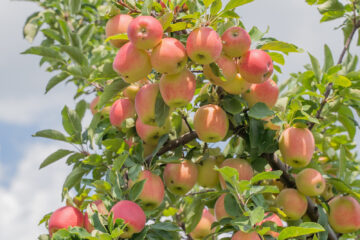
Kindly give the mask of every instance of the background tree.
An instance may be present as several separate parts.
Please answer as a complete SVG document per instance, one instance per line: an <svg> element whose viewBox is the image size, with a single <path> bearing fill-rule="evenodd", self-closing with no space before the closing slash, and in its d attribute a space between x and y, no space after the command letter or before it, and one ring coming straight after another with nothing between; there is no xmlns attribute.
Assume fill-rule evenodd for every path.
<svg viewBox="0 0 360 240"><path fill-rule="evenodd" d="M255 27L249 30L251 45L235 8L251 2L235 0L224 2L219 0L201 1L105 1L85 0L51 1L37 1L44 10L29 17L24 28L24 37L31 41L41 29L45 39L40 46L30 48L23 53L41 55L41 64L48 63L47 70L57 74L47 83L46 92L65 80L78 86L74 98L78 102L74 110L64 107L61 113L65 134L55 130L41 130L34 135L67 142L73 146L73 150L61 149L52 154L41 164L41 168L65 157L73 169L65 180L62 195L68 206L46 215L41 222L47 223L50 217L49 232L54 239L115 239L119 237L138 239L218 238L234 235L233 239L241 239L241 235L251 235L253 239L311 237L315 239L350 239L359 235L360 216L358 172L354 140L357 124L354 114L359 112L359 85L360 73L356 70L358 57L349 52L350 44L360 26L359 13L360 1L305 1L311 5L316 5L324 22L343 17L344 46L336 64L329 48L325 45L325 62L322 68L316 58L309 54L311 64L305 66L305 71L292 74L290 79L280 85L280 96L277 100L277 74L272 75L273 69L280 74L285 55L302 50L297 47L268 36ZM95 93L99 97L89 105L94 115L90 125L84 129L81 122L88 104L83 100L77 100L81 95ZM240 47L232 48L227 36L240 36ZM195 40L205 36L209 41L201 42ZM39 239L47 239L50 235L42 235ZM149 58L146 49L153 49ZM75 228L57 230L71 225ZM287 224L277 220L279 215ZM225 144L211 143L226 140ZM116 21L123 23L117 29ZM211 212L214 207L216 220ZM81 217L84 210L86 217Z"/></svg>

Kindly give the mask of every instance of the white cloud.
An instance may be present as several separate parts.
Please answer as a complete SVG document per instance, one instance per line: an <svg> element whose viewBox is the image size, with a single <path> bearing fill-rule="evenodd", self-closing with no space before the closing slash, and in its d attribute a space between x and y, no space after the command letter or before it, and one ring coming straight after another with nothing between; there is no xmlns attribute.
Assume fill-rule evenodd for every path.
<svg viewBox="0 0 360 240"><path fill-rule="evenodd" d="M44 158L56 150L61 146L53 144L31 144L26 148L22 159L19 163L17 172L13 177L9 187L7 188L0 186L0 205L2 209L0 216L0 239L13 239L15 235L17 240L21 240L36 239L39 234L48 232L43 226L38 226L37 224L45 214L54 210L63 205L61 202L61 188L64 180L71 168L65 165L63 161L55 163L42 170L37 169Z"/></svg>

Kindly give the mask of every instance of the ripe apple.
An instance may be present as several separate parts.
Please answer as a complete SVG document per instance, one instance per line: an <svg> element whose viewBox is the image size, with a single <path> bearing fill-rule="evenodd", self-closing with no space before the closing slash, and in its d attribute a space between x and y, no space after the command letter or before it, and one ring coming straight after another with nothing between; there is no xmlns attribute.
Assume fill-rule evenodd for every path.
<svg viewBox="0 0 360 240"><path fill-rule="evenodd" d="M261 240L261 239L257 233L258 232L251 232L247 233L240 231L236 232L232 237L231 240Z"/></svg>
<svg viewBox="0 0 360 240"><path fill-rule="evenodd" d="M215 61L220 56L222 49L222 42L220 37L217 32L212 29L208 27L201 27L194 30L190 33L188 37L186 46L187 54L195 63L202 64L209 64Z"/></svg>
<svg viewBox="0 0 360 240"><path fill-rule="evenodd" d="M122 46L117 53L113 63L113 68L117 73L123 77L125 82L132 83L138 81L142 79L146 78L147 75L151 73L152 69L150 58L149 54L146 51L138 49L130 42Z"/></svg>
<svg viewBox="0 0 360 240"><path fill-rule="evenodd" d="M199 108L196 112L194 118L194 128L198 135L199 139L205 142L217 142L223 140L227 133L229 125L229 121L225 112L222 108L216 105L212 104L208 104Z"/></svg>
<svg viewBox="0 0 360 240"><path fill-rule="evenodd" d="M325 180L321 174L321 173L314 169L310 168L306 168L296 175L295 180L298 191L307 196L315 196L320 195L324 192L326 185Z"/></svg>
<svg viewBox="0 0 360 240"><path fill-rule="evenodd" d="M208 64L203 66L203 72L205 76L206 77L213 83L216 85L221 86L232 80L236 78L237 72L237 67L235 61L229 57L225 55L222 55L215 61L223 75L226 81L223 81L220 77L216 76L211 68Z"/></svg>
<svg viewBox="0 0 360 240"><path fill-rule="evenodd" d="M113 213L114 221L114 223L116 219L123 219L126 225L125 230L124 228L124 233L119 236L122 238L131 238L134 233L137 233L142 231L145 225L146 221L146 217L144 211L142 210L140 206L133 202L128 200L122 200L118 202L112 207L111 212Z"/></svg>
<svg viewBox="0 0 360 240"><path fill-rule="evenodd" d="M91 204L91 209L95 210L95 208L93 208L92 204L95 204L98 212L99 213L103 215L108 215L108 211L105 206L102 200L97 200L89 204ZM85 212L84 217L84 228L90 233L94 230L94 226L90 223L89 219L88 214L89 213Z"/></svg>
<svg viewBox="0 0 360 240"><path fill-rule="evenodd" d="M247 90L248 90L251 84L247 82L244 78L242 78L240 74L237 74L235 78L227 81L222 84L221 86L226 92L231 94L238 95L243 93Z"/></svg>
<svg viewBox="0 0 360 240"><path fill-rule="evenodd" d="M50 236L56 232L58 230L62 229L66 229L69 227L83 227L84 219L84 217L82 213L77 208L70 206L65 206L60 208L53 212L49 220L48 228Z"/></svg>
<svg viewBox="0 0 360 240"><path fill-rule="evenodd" d="M315 150L315 141L311 131L306 128L303 128L295 126L294 127L290 127L283 131L280 137L279 144L279 148L285 162L289 165L295 168L301 168L307 166L310 162L312 157Z"/></svg>
<svg viewBox="0 0 360 240"><path fill-rule="evenodd" d="M215 216L217 220L218 221L219 221L224 218L229 218L231 217L226 211L224 202L226 194L225 193L221 195L217 200L214 207Z"/></svg>
<svg viewBox="0 0 360 240"><path fill-rule="evenodd" d="M221 168L226 166L229 167L234 168L238 171L239 175L239 180L250 180L253 176L253 170L250 164L245 160L237 158L230 158L232 159L227 159L221 164ZM225 181L221 175L220 173L219 176L219 177L222 188L224 189L226 188L226 184Z"/></svg>
<svg viewBox="0 0 360 240"><path fill-rule="evenodd" d="M194 95L196 87L196 80L195 76L192 72L187 69L183 69L180 73L171 75L167 74L162 75L159 84L161 94L164 101L168 106L176 108L179 107L183 107L190 103Z"/></svg>
<svg viewBox="0 0 360 240"><path fill-rule="evenodd" d="M156 126L153 126L145 124L138 118L136 121L135 128L136 126L136 131L139 136L146 144L153 145L157 145L159 139L162 135L167 134L170 130L170 125L168 120L164 125L160 127Z"/></svg>
<svg viewBox="0 0 360 240"><path fill-rule="evenodd" d="M141 87L137 94L136 93L135 102L135 106L136 112L138 116L144 124L152 125L156 126L155 115L155 108L157 95L159 94L159 84L157 83L150 83Z"/></svg>
<svg viewBox="0 0 360 240"><path fill-rule="evenodd" d="M254 106L256 103L260 102L265 103L268 107L270 109L274 107L276 103L278 98L279 92L278 86L276 84L272 79L269 79L265 81L265 82L257 84L252 84L248 90L244 92L242 96L247 102L249 106L250 107Z"/></svg>
<svg viewBox="0 0 360 240"><path fill-rule="evenodd" d="M277 226L282 227L283 227L283 223L280 218L279 216L274 213L267 212L266 214L265 212L265 219L264 219L260 222L255 225L261 226L263 223L268 222L274 222ZM279 233L273 231L269 231L264 235L270 235L276 238L279 236ZM268 216L269 215L271 216Z"/></svg>
<svg viewBox="0 0 360 240"><path fill-rule="evenodd" d="M215 221L215 217L209 212L209 210L204 208L202 214L202 216L199 222L196 226L192 232L190 232L190 236L195 240L199 239L200 240L204 239L207 235L211 234L213 231L211 228L212 223Z"/></svg>
<svg viewBox="0 0 360 240"><path fill-rule="evenodd" d="M159 72L165 74L175 74L181 72L184 68L187 62L186 50L183 44L178 40L174 38L164 38L159 45L158 45L152 50L151 57L151 63L154 69Z"/></svg>
<svg viewBox="0 0 360 240"><path fill-rule="evenodd" d="M213 188L217 186L219 182L219 175L218 171L214 170L214 167L217 166L216 158L214 156L210 156L208 157L204 157L197 163L198 175L197 181L198 185L199 185L205 188Z"/></svg>
<svg viewBox="0 0 360 240"><path fill-rule="evenodd" d="M165 168L163 176L165 184L170 192L179 195L184 195L191 190L196 183L197 179L197 168L195 164L188 160L182 160L181 163L168 163Z"/></svg>
<svg viewBox="0 0 360 240"><path fill-rule="evenodd" d="M249 50L240 60L238 66L239 72L243 78L247 81L251 83L260 83L264 82L272 75L273 69L273 65L271 57L264 51L257 49Z"/></svg>
<svg viewBox="0 0 360 240"><path fill-rule="evenodd" d="M143 189L138 198L139 199L141 200L141 207L142 205L144 210L152 210L158 207L162 202L164 198L164 192L165 194L164 185L160 177L157 175L148 170L144 170L142 171L141 171L138 177L137 181L146 180ZM136 183L130 180L129 182L129 186L131 187Z"/></svg>
<svg viewBox="0 0 360 240"><path fill-rule="evenodd" d="M124 97L128 98L129 99L133 102L135 101L135 98L138 91L140 90L140 86L137 84L131 84L131 85L125 88L123 92Z"/></svg>
<svg viewBox="0 0 360 240"><path fill-rule="evenodd" d="M351 196L338 196L329 201L330 211L328 219L331 226L336 232L341 233L349 233L354 232L360 229L360 205L358 201Z"/></svg>
<svg viewBox="0 0 360 240"><path fill-rule="evenodd" d="M224 32L222 36L223 48L223 50L227 56L234 58L235 57L240 57L244 55L249 49L251 44L251 39L249 35L243 28L236 26L232 27L231 27Z"/></svg>
<svg viewBox="0 0 360 240"><path fill-rule="evenodd" d="M160 43L163 35L163 29L161 23L155 18L151 16L138 16L132 21L130 23L127 31L129 40L136 46L136 48L145 50L153 48Z"/></svg>
<svg viewBox="0 0 360 240"><path fill-rule="evenodd" d="M130 23L133 19L134 18L130 16L125 14L119 14L108 20L108 21L105 28L106 38L116 35L126 33L129 25ZM114 40L110 40L110 42L114 47L119 48L129 41L128 40L122 39L112 39Z"/></svg>
<svg viewBox="0 0 360 240"><path fill-rule="evenodd" d="M115 101L111 108L110 115L110 121L112 125L118 128L121 128L122 123L128 118L135 117L135 111L134 104L127 98L123 98Z"/></svg>
<svg viewBox="0 0 360 240"><path fill-rule="evenodd" d="M307 207L307 200L305 196L294 189L287 188L282 190L277 197L276 202L278 207L286 214L288 219L291 220L298 220L306 213Z"/></svg>

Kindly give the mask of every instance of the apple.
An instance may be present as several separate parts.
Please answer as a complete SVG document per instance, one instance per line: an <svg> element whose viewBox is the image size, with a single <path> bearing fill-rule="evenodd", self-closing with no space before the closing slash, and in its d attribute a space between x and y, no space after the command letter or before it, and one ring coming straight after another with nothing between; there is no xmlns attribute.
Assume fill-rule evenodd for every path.
<svg viewBox="0 0 360 240"><path fill-rule="evenodd" d="M217 199L214 208L215 216L217 220L218 221L219 221L224 218L229 218L231 217L226 211L224 202L225 200L226 193L224 193Z"/></svg>
<svg viewBox="0 0 360 240"><path fill-rule="evenodd" d="M265 81L265 82L257 84L252 84L248 90L244 92L242 96L247 102L249 106L250 107L254 106L256 103L260 102L265 103L268 107L270 109L274 107L277 101L279 95L279 91L278 87L274 81L271 79L269 79Z"/></svg>
<svg viewBox="0 0 360 240"><path fill-rule="evenodd" d="M198 135L199 139L205 142L217 142L223 140L227 133L229 126L229 122L226 114L224 110L220 107L216 105L212 104L208 104L201 107L196 111L194 118L194 128Z"/></svg>
<svg viewBox="0 0 360 240"><path fill-rule="evenodd" d="M123 92L124 97L128 98L129 99L133 102L135 101L135 98L137 93L140 89L140 86L136 84L131 84L131 85L125 88Z"/></svg>
<svg viewBox="0 0 360 240"><path fill-rule="evenodd" d="M84 221L84 217L80 210L74 207L70 206L65 206L58 209L52 213L50 219L49 218L48 228L50 236L51 236L58 230L62 229L66 229L70 227L83 227Z"/></svg>
<svg viewBox="0 0 360 240"><path fill-rule="evenodd" d="M316 196L320 195L324 192L326 185L326 184L325 180L321 174L321 173L314 169L310 168L306 168L297 174L295 178L296 184L298 191L307 196Z"/></svg>
<svg viewBox="0 0 360 240"><path fill-rule="evenodd" d="M138 177L137 181L146 180L143 189L138 198L141 202L141 206L142 206L144 210L152 210L158 207L162 202L164 198L164 192L165 194L164 185L160 177L157 175L148 170L144 170L142 171L141 171ZM129 186L131 187L136 183L130 180L129 182Z"/></svg>
<svg viewBox="0 0 360 240"><path fill-rule="evenodd" d="M163 29L161 23L155 18L151 16L137 16L134 20L130 22L127 32L129 40L136 46L136 48L145 50L153 48L160 43L163 35Z"/></svg>
<svg viewBox="0 0 360 240"><path fill-rule="evenodd" d="M112 125L118 128L121 128L122 123L128 118L135 117L135 111L134 104L127 98L123 98L115 101L112 106L110 112L110 121Z"/></svg>
<svg viewBox="0 0 360 240"><path fill-rule="evenodd" d="M287 128L283 131L280 137L279 144L279 148L283 158L286 163L291 166L295 168L302 168L306 166L310 163L312 157L315 150L315 141L312 133L309 129L296 126Z"/></svg>
<svg viewBox="0 0 360 240"><path fill-rule="evenodd" d="M158 45L152 50L151 57L151 63L154 69L159 72L165 74L175 74L181 72L184 68L187 62L187 57L186 50L183 44L178 40L174 38L164 38L159 45Z"/></svg>
<svg viewBox="0 0 360 240"><path fill-rule="evenodd" d="M240 231L236 232L232 237L231 240L261 240L261 239L257 233L258 232L251 232L247 233Z"/></svg>
<svg viewBox="0 0 360 240"><path fill-rule="evenodd" d="M305 196L294 189L287 188L282 190L277 197L276 201L277 205L280 209L282 211L286 214L288 219L291 220L298 220L306 213L307 207L307 200Z"/></svg>
<svg viewBox="0 0 360 240"><path fill-rule="evenodd" d="M268 222L274 222L277 226L282 227L283 227L283 223L280 218L279 216L274 213L267 212L266 214L265 212L265 219L264 219L260 222L255 225L261 226L263 223ZM273 231L269 231L264 235L270 235L275 238L277 239L279 235L279 233Z"/></svg>
<svg viewBox="0 0 360 240"><path fill-rule="evenodd" d="M91 209L94 210L96 209L92 207L94 203L98 212L99 213L103 215L108 215L108 213L109 213L104 204L102 201L103 200L97 200L89 204L91 204ZM90 223L89 219L88 214L89 213L85 212L84 217L84 228L90 233L94 230L94 226Z"/></svg>
<svg viewBox="0 0 360 240"><path fill-rule="evenodd" d="M156 125L155 116L155 108L157 95L159 94L159 84L157 83L150 83L141 87L137 94L136 93L135 102L135 109L138 116L144 124L157 126Z"/></svg>
<svg viewBox="0 0 360 240"><path fill-rule="evenodd" d="M206 78L207 78L213 83L216 85L221 86L232 80L236 78L237 74L237 67L235 61L229 57L225 55L222 55L215 61L223 75L224 76L224 80L223 80L219 77L215 75L212 69L208 64L203 66L203 72Z"/></svg>
<svg viewBox="0 0 360 240"><path fill-rule="evenodd" d="M157 145L154 145L143 142L143 149L144 149L143 153L143 157L145 158L151 154L152 154L155 149Z"/></svg>
<svg viewBox="0 0 360 240"><path fill-rule="evenodd" d="M251 39L249 35L243 28L236 26L232 27L231 27L224 32L222 36L223 48L224 53L228 56L233 58L236 57L240 57L244 55L249 49L251 44Z"/></svg>
<svg viewBox="0 0 360 240"><path fill-rule="evenodd" d="M326 183L326 186L324 192L320 195L325 199L323 200L327 201L335 196L334 195L332 188L332 184L331 186L329 183Z"/></svg>
<svg viewBox="0 0 360 240"><path fill-rule="evenodd" d="M239 72L243 78L247 81L251 83L260 83L264 82L272 75L273 69L273 65L271 57L264 51L257 49L249 50L240 60L238 66Z"/></svg>
<svg viewBox="0 0 360 240"><path fill-rule="evenodd" d="M157 126L153 126L145 124L138 118L136 121L135 128L136 126L136 131L139 136L146 144L153 145L157 145L159 139L162 135L167 134L170 130L170 125L168 120L162 127Z"/></svg>
<svg viewBox="0 0 360 240"><path fill-rule="evenodd" d="M115 35L121 34L125 34L131 21L134 19L130 16L126 14L119 14L109 19L105 27L106 38L108 38ZM110 40L110 42L114 47L119 48L129 41L128 40L122 39L114 39Z"/></svg>
<svg viewBox="0 0 360 240"><path fill-rule="evenodd" d="M91 101L90 105L90 109L92 114L94 115L98 112L96 108L97 103L99 102L100 98L101 97L97 96Z"/></svg>
<svg viewBox="0 0 360 240"><path fill-rule="evenodd" d="M254 173L252 168L250 164L245 160L237 158L229 158L231 159L227 159L221 164L220 168L227 167L235 168L238 171L239 175L239 180L250 180L253 176ZM226 188L226 184L225 181L221 175L220 173L219 176L219 177L222 188L224 189Z"/></svg>
<svg viewBox="0 0 360 240"><path fill-rule="evenodd" d="M146 221L146 217L144 212L141 208L140 206L133 202L128 200L121 200L114 205L111 210L113 214L114 223L116 219L123 219L126 225L124 229L124 233L123 233L119 236L122 238L131 238L134 233L138 233L142 231L145 226Z"/></svg>
<svg viewBox="0 0 360 240"><path fill-rule="evenodd" d="M197 181L198 185L199 185L205 188L213 188L217 186L219 182L219 175L218 171L215 170L214 167L217 166L216 158L214 156L210 156L208 157L203 157L200 162L197 163L198 175Z"/></svg>
<svg viewBox="0 0 360 240"><path fill-rule="evenodd" d="M133 83L145 78L149 74L151 73L152 69L150 58L149 54L146 51L138 49L130 42L122 46L117 53L113 63L113 68L117 73L123 77L125 81L129 83Z"/></svg>
<svg viewBox="0 0 360 240"><path fill-rule="evenodd" d="M190 103L194 95L196 87L196 80L195 76L192 72L187 69L183 69L180 73L171 75L167 74L162 75L159 84L161 95L165 103L170 107L176 108L179 107L183 107Z"/></svg>
<svg viewBox="0 0 360 240"><path fill-rule="evenodd" d="M209 64L215 61L220 57L222 50L222 42L220 37L217 32L212 29L208 27L201 27L192 31L189 35L187 39L186 48L187 54L193 62L200 64Z"/></svg>
<svg viewBox="0 0 360 240"><path fill-rule="evenodd" d="M231 94L238 95L243 93L249 89L250 85L244 78L242 78L240 74L237 74L235 78L227 81L222 84L221 86L226 92Z"/></svg>
<svg viewBox="0 0 360 240"><path fill-rule="evenodd" d="M204 239L207 235L211 234L213 231L211 228L212 223L215 222L215 218L209 211L209 210L204 208L202 214L201 218L199 222L194 229L190 232L190 236L195 240L200 240Z"/></svg>
<svg viewBox="0 0 360 240"><path fill-rule="evenodd" d="M198 174L196 165L190 161L182 159L181 163L168 163L164 170L163 176L165 184L169 191L177 195L184 195L191 190L196 183L197 179L197 174Z"/></svg>

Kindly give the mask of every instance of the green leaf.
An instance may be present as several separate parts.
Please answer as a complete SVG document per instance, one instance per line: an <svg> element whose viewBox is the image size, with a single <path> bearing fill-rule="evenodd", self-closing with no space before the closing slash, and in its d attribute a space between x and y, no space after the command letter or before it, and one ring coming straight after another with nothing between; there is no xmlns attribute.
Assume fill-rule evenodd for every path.
<svg viewBox="0 0 360 240"><path fill-rule="evenodd" d="M202 216L202 212L204 207L204 203L202 202L200 198L194 198L192 202L188 208L186 208L185 220L185 226L186 232L187 234L191 232L196 226L199 222Z"/></svg>
<svg viewBox="0 0 360 240"><path fill-rule="evenodd" d="M41 169L59 160L73 152L73 151L62 149L60 149L50 155L41 163L40 168Z"/></svg>
<svg viewBox="0 0 360 240"><path fill-rule="evenodd" d="M102 193L108 193L110 192L112 187L110 183L102 180L97 180L92 183L92 184L96 189L97 192Z"/></svg>
<svg viewBox="0 0 360 240"><path fill-rule="evenodd" d="M340 11L344 10L344 8L343 4L338 1L340 0L326 0L328 1L323 1L324 3L318 6L318 9L321 14L323 14L330 11Z"/></svg>
<svg viewBox="0 0 360 240"><path fill-rule="evenodd" d="M56 75L50 79L46 86L45 94L47 93L55 86L66 79L69 75L69 74L65 72L62 72L57 75Z"/></svg>
<svg viewBox="0 0 360 240"><path fill-rule="evenodd" d="M86 57L83 54L79 48L72 46L71 46L64 45L60 46L61 50L65 52L70 56L72 60L81 66L86 66L88 65L88 61Z"/></svg>
<svg viewBox="0 0 360 240"><path fill-rule="evenodd" d="M329 82L333 82L335 86L348 87L350 87L352 83L351 82L347 77L341 75L335 74L328 76Z"/></svg>
<svg viewBox="0 0 360 240"><path fill-rule="evenodd" d="M115 79L111 84L106 86L103 93L100 97L98 104L97 103L98 108L102 108L105 104L120 92L126 87L130 85L121 79Z"/></svg>
<svg viewBox="0 0 360 240"><path fill-rule="evenodd" d="M263 172L257 174L251 179L251 183L254 184L260 181L267 180L279 179L282 174L282 171L280 170L275 171Z"/></svg>
<svg viewBox="0 0 360 240"><path fill-rule="evenodd" d="M55 140L63 141L67 141L66 137L60 132L56 130L46 129L48 130L42 130L37 132L32 136L35 137L40 137L47 138Z"/></svg>
<svg viewBox="0 0 360 240"><path fill-rule="evenodd" d="M108 37L107 39L106 37L105 43L111 40L128 40L128 36L127 33L123 33L121 34L113 35Z"/></svg>
<svg viewBox="0 0 360 240"><path fill-rule="evenodd" d="M262 50L266 50L279 51L285 53L283 54L287 54L291 52L301 52L303 51L296 46L296 45L280 41L270 41L272 42L265 43L261 48Z"/></svg>
<svg viewBox="0 0 360 240"><path fill-rule="evenodd" d="M49 29L51 28L47 29L43 29L41 30L45 36L46 36L57 41L61 44L65 44L66 43L65 39L61 36L59 32L53 29Z"/></svg>
<svg viewBox="0 0 360 240"><path fill-rule="evenodd" d="M315 76L319 82L321 79L321 70L319 62L314 56L309 53L307 54L309 55L311 62L312 66Z"/></svg>
<svg viewBox="0 0 360 240"><path fill-rule="evenodd" d="M215 0L203 0L204 4L206 8L210 6L214 1Z"/></svg>
<svg viewBox="0 0 360 240"><path fill-rule="evenodd" d="M224 200L224 205L226 213L228 213L230 216L237 217L241 216L241 210L238 204L238 203L235 198L232 194L226 194Z"/></svg>
<svg viewBox="0 0 360 240"><path fill-rule="evenodd" d="M283 55L279 53L275 52L270 52L267 54L269 54L273 61L278 63L282 65L286 64L285 63L285 59Z"/></svg>
<svg viewBox="0 0 360 240"><path fill-rule="evenodd" d="M168 12L166 13L162 16L159 19L159 20L162 25L164 31L169 27L172 22L174 18L174 14L172 12Z"/></svg>
<svg viewBox="0 0 360 240"><path fill-rule="evenodd" d="M68 43L70 39L70 32L71 32L67 23L68 22L63 21L65 20L59 19L58 20L59 24L61 32L62 32L62 37L63 35L65 39Z"/></svg>
<svg viewBox="0 0 360 240"><path fill-rule="evenodd" d="M132 186L130 190L129 195L130 200L135 201L141 193L143 189L144 185L146 181L146 179L142 179L144 180L138 181Z"/></svg>
<svg viewBox="0 0 360 240"><path fill-rule="evenodd" d="M213 16L214 16L221 10L222 6L222 1L220 0L217 0L213 1L213 2L210 9L210 15Z"/></svg>
<svg viewBox="0 0 360 240"><path fill-rule="evenodd" d="M151 11L153 2L153 0L144 0L141 11L142 13L142 15L151 15Z"/></svg>
<svg viewBox="0 0 360 240"><path fill-rule="evenodd" d="M235 168L231 168L231 167L226 166L215 170L219 171L222 176L226 182L233 183L234 181L239 179L239 173Z"/></svg>
<svg viewBox="0 0 360 240"><path fill-rule="evenodd" d="M273 116L274 114L274 112L269 109L266 104L262 103L263 102L258 102L252 107L250 109L248 113L249 116L256 119L263 119L267 117Z"/></svg>
<svg viewBox="0 0 360 240"><path fill-rule="evenodd" d="M28 42L32 43L32 42L36 36L42 24L41 19L41 14L40 12L36 12L34 13L28 17L25 23L23 30L23 36Z"/></svg>
<svg viewBox="0 0 360 240"><path fill-rule="evenodd" d="M356 199L357 198L359 202L360 200L360 193L358 193L352 190L351 186L347 185L345 182L340 179L336 178L328 178L326 181L330 184L334 186L338 192L345 193L353 195Z"/></svg>
<svg viewBox="0 0 360 240"><path fill-rule="evenodd" d="M85 114L85 112L87 108L87 104L85 100L83 100L79 101L76 105L76 106L75 110L81 121L82 118L83 120L83 118Z"/></svg>
<svg viewBox="0 0 360 240"><path fill-rule="evenodd" d="M328 71L330 67L334 66L334 63L333 56L329 47L326 43L324 46L324 48L325 62L323 68L323 72L327 72Z"/></svg>
<svg viewBox="0 0 360 240"><path fill-rule="evenodd" d="M121 154L120 156L115 158L114 160L113 169L116 171L120 171L123 165L128 157L128 154Z"/></svg>
<svg viewBox="0 0 360 240"><path fill-rule="evenodd" d="M80 10L81 8L81 4L82 0L69 0L70 12L73 15L77 14Z"/></svg>
<svg viewBox="0 0 360 240"><path fill-rule="evenodd" d="M87 24L85 25L79 29L79 35L82 42L82 45L85 45L92 37L96 29L96 28L94 24Z"/></svg>
<svg viewBox="0 0 360 240"><path fill-rule="evenodd" d="M338 174L339 178L344 180L345 179L346 169L346 161L347 163L346 152L345 148L342 144L340 147L340 150L339 163L339 167Z"/></svg>
<svg viewBox="0 0 360 240"><path fill-rule="evenodd" d="M259 30L255 25L249 32L249 34L251 38L252 42L256 42L258 41L268 32L269 28L267 29L264 33Z"/></svg>
<svg viewBox="0 0 360 240"><path fill-rule="evenodd" d="M231 10L242 5L255 1L253 0L230 0L225 7L223 11Z"/></svg>
<svg viewBox="0 0 360 240"><path fill-rule="evenodd" d="M264 208L260 206L256 207L255 209L250 212L250 219L251 225L256 225L254 224L258 223L263 220L265 215Z"/></svg>
<svg viewBox="0 0 360 240"><path fill-rule="evenodd" d="M155 109L155 120L157 125L159 126L163 126L167 120L169 115L169 110L170 110L169 106L166 105L161 95L160 90L156 98Z"/></svg>
<svg viewBox="0 0 360 240"><path fill-rule="evenodd" d="M338 113L338 118L339 120L346 129L349 134L350 139L353 140L356 133L356 128L355 123L356 123L352 110L348 107L344 105L343 105L339 108Z"/></svg>
<svg viewBox="0 0 360 240"><path fill-rule="evenodd" d="M80 182L82 177L86 174L87 171L80 166L76 167L72 170L72 171L67 177L63 185L63 189L67 189L69 190L74 186Z"/></svg>
<svg viewBox="0 0 360 240"><path fill-rule="evenodd" d="M49 47L37 46L36 47L32 47L21 53L24 54L30 54L37 55L55 60L60 61L64 61L60 53L53 49Z"/></svg>
<svg viewBox="0 0 360 240"><path fill-rule="evenodd" d="M70 110L66 105L61 112L62 116L62 120L63 126L66 132L72 136L76 137L77 140L81 140L80 139L82 128L79 116L77 114L74 110Z"/></svg>
<svg viewBox="0 0 360 240"><path fill-rule="evenodd" d="M178 22L174 24L170 24L170 32L174 32L181 31L187 28L187 23L185 22Z"/></svg>
<svg viewBox="0 0 360 240"><path fill-rule="evenodd" d="M161 230L166 231L181 231L181 230L178 226L171 222L160 222L150 225L151 229Z"/></svg>
<svg viewBox="0 0 360 240"><path fill-rule="evenodd" d="M311 222L308 222L300 224L300 226L296 227L293 226L285 228L281 231L278 237L279 240L282 240L306 235L325 231L325 229L319 224Z"/></svg>

